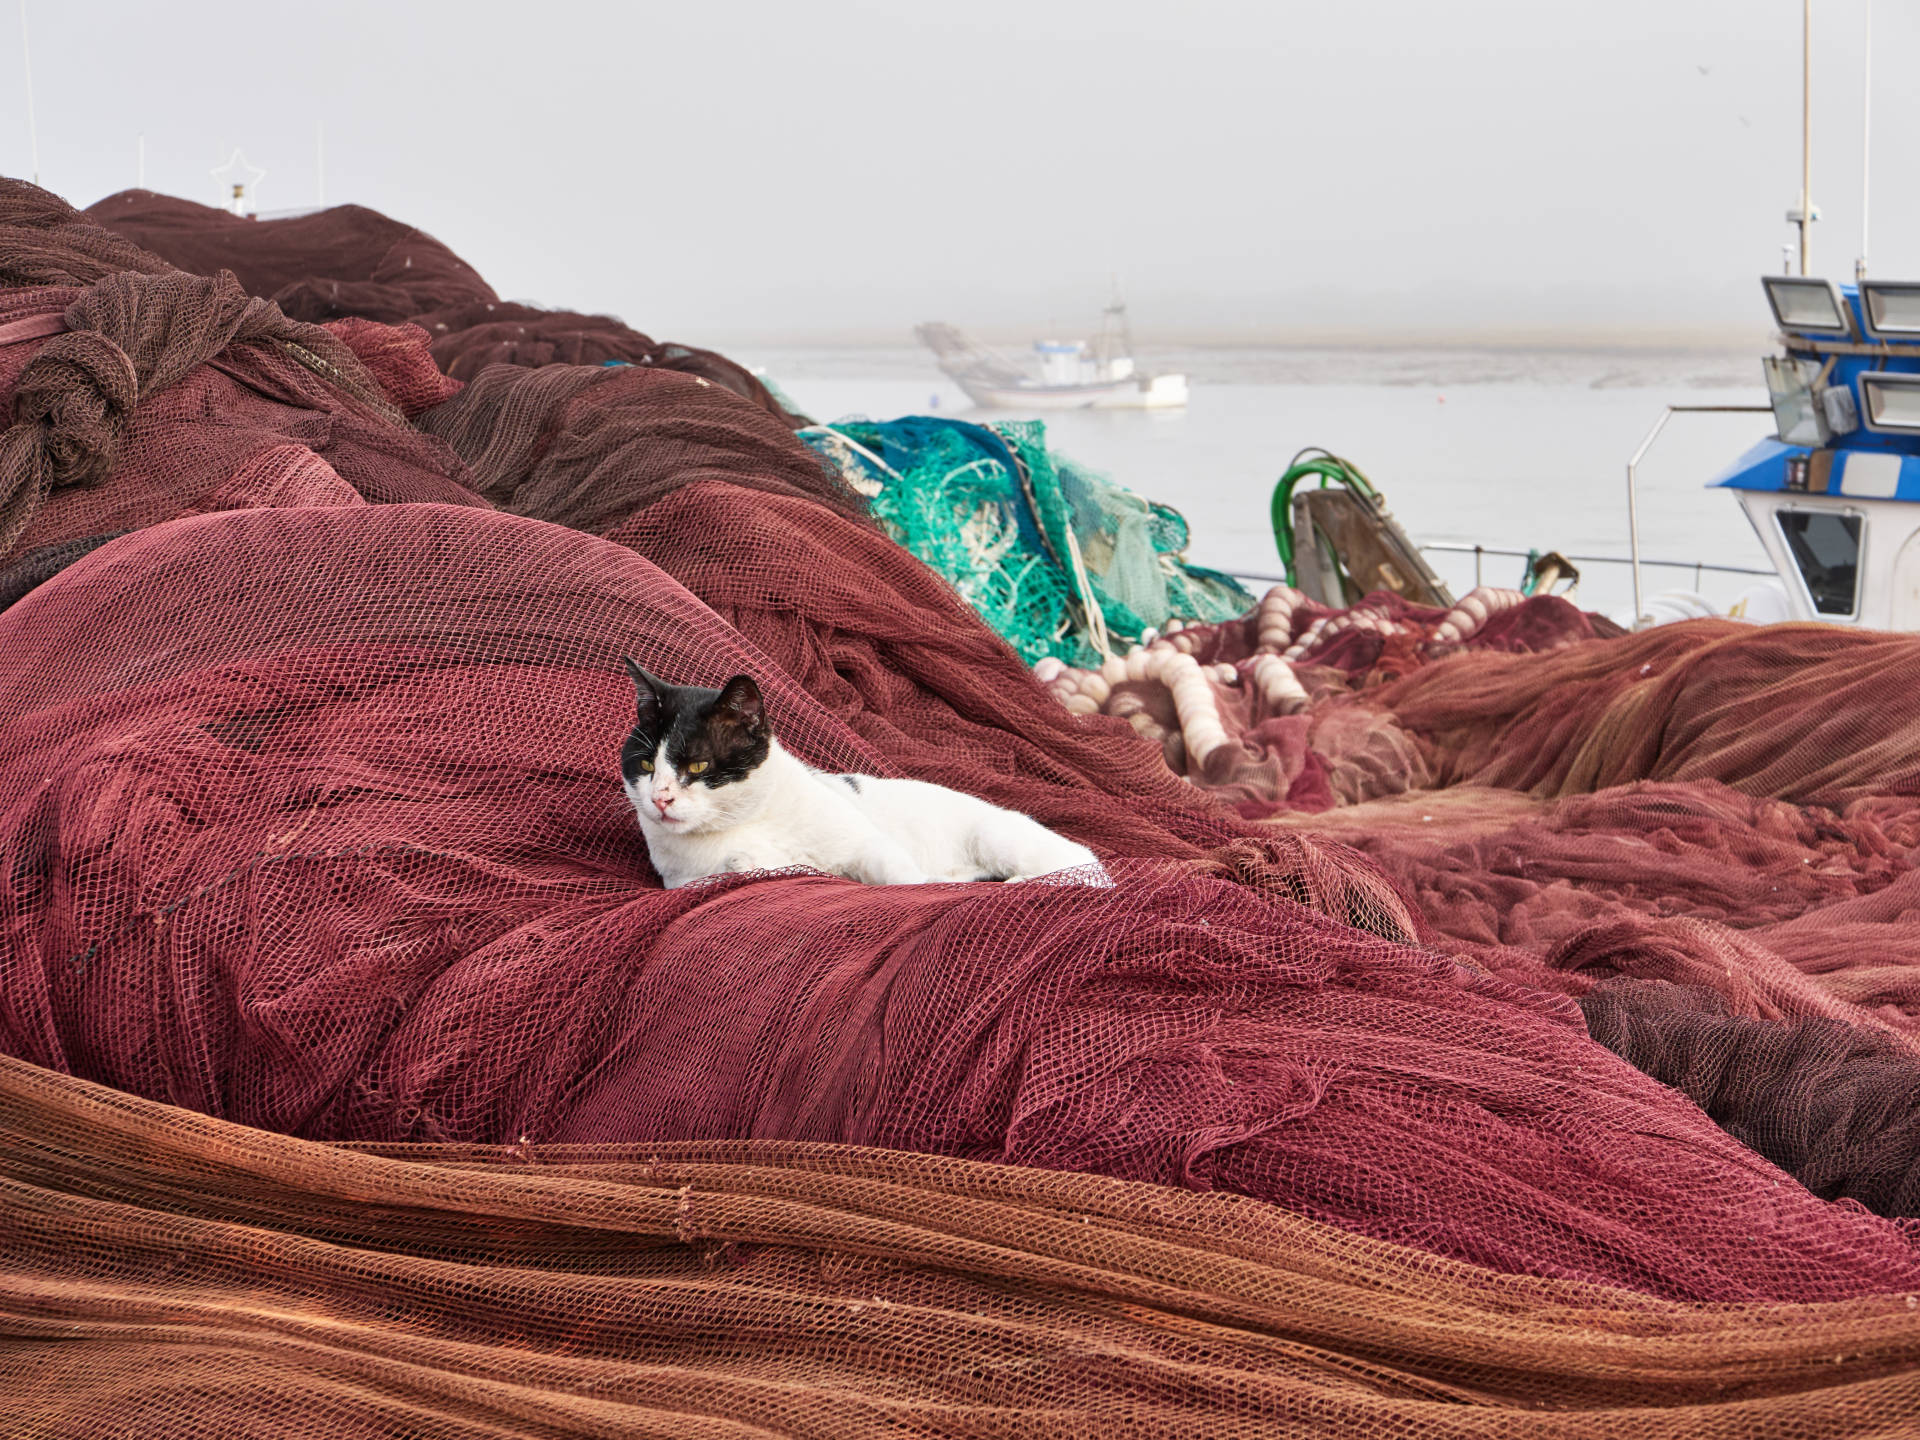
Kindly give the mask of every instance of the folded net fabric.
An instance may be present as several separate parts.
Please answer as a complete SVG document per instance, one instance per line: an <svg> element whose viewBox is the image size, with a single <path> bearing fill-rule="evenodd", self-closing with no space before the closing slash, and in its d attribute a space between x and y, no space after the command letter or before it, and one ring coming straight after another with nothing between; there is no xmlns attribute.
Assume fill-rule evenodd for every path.
<svg viewBox="0 0 1920 1440"><path fill-rule="evenodd" d="M1601 1287L1496 1274L1337 1230L1256 1202L1093 1177L852 1148L758 1141L586 1147L328 1147L208 1119L0 1059L0 1334L0 1429L66 1440L307 1436L483 1440L544 1436L958 1436L1489 1437L1529 1440L1899 1436L1920 1408L1920 1300L1911 1292L1817 1305L1686 1305Z"/></svg>

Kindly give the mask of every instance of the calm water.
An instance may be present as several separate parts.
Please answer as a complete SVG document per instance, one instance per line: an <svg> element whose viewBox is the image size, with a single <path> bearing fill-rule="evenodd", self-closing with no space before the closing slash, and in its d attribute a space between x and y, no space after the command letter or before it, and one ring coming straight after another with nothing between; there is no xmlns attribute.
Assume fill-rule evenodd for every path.
<svg viewBox="0 0 1920 1440"><path fill-rule="evenodd" d="M1757 348L1750 354L1470 351L1195 350L1155 356L1154 369L1184 369L1192 378L1192 401L1184 413L1074 412L1046 417L1054 447L1144 495L1177 506L1192 526L1191 560L1237 573L1276 574L1278 562L1266 516L1272 484L1297 449L1318 444L1352 459L1384 491L1390 508L1415 540L1624 557L1629 553L1624 464L1666 404L1765 403ZM1734 498L1704 482L1773 427L1767 415L1676 416L1641 468L1642 555L1687 566L1646 571L1647 592L1697 588L1724 609L1756 578L1706 574L1696 583L1694 561L1762 567L1767 562ZM818 419L931 413L997 420L1010 414L977 412L919 349L776 350L741 347L738 358L760 365ZM1631 610L1631 582L1625 565L1583 564L1580 602L1609 613ZM1459 594L1474 582L1473 556L1429 554L1439 572ZM1483 563L1487 583L1518 584L1523 561L1489 556Z"/></svg>

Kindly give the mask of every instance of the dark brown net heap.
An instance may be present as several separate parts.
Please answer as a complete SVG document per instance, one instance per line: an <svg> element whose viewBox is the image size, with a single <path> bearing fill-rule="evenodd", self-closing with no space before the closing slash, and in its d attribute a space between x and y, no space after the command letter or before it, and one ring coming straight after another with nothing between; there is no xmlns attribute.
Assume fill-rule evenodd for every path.
<svg viewBox="0 0 1920 1440"><path fill-rule="evenodd" d="M742 366L712 351L654 340L614 319L506 302L464 261L432 236L361 206L343 206L263 224L175 197L135 189L112 195L90 207L86 217L176 267L204 275L230 269L251 294L273 300L289 318L318 323L357 318L389 325L418 324L430 337L432 356L449 376L468 381L493 364L536 367L553 364L602 366L610 362L657 367L697 375L752 401L792 425L805 422L787 413L765 386Z"/></svg>
<svg viewBox="0 0 1920 1440"><path fill-rule="evenodd" d="M1158 672L1116 676L1096 715L1063 707L938 578L886 538L772 409L692 365L603 365L560 340L448 350L427 318L497 301L445 246L362 209L256 223L137 193L94 207L132 246L30 186L0 185L0 514L0 1042L1 1432L51 1436L1058 1435L1901 1436L1920 1412L1920 956L1919 640L1798 626L1687 625L1621 638L1557 601L1462 624L1377 599L1344 617L1260 613L1173 647L1207 677L1224 743L1201 750ZM1107 873L1010 886L872 888L798 872L660 890L616 778L632 702L620 655L682 682L756 674L787 744L811 763L937 780L1025 810L1097 850Z"/></svg>

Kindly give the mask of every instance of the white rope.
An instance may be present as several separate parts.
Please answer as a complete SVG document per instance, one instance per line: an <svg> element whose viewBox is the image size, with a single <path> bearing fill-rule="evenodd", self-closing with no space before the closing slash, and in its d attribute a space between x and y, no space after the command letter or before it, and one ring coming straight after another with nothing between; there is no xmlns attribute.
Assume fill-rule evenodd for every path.
<svg viewBox="0 0 1920 1440"><path fill-rule="evenodd" d="M904 477L875 453L830 425L817 425L804 428L795 433L802 435L813 434L828 435L853 450L896 481L904 482Z"/></svg>
<svg viewBox="0 0 1920 1440"><path fill-rule="evenodd" d="M1074 530L1070 524L1064 527L1070 559L1081 593L1088 617L1088 625L1096 648L1105 660L1114 659L1103 612L1093 591L1091 582L1086 570Z"/></svg>

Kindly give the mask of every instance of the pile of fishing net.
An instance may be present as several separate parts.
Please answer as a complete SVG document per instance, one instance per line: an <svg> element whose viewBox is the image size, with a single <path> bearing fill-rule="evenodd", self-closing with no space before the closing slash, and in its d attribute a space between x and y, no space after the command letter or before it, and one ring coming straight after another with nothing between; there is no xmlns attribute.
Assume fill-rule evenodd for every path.
<svg viewBox="0 0 1920 1440"><path fill-rule="evenodd" d="M1124 718L1175 769L1249 818L1345 841L1374 859L1413 903L1423 937L1495 975L1580 998L1596 1034L1640 1067L1681 1088L1742 1138L1828 1195L1854 1195L1887 1214L1920 1215L1920 1089L1911 1057L1920 1034L1920 884L1920 765L1910 687L1920 683L1920 649L1912 638L1803 626L1698 622L1596 645L1614 626L1555 597L1477 590L1447 613L1379 594L1336 612L1278 586L1246 618L1223 625L1182 627L1093 671L1042 662L1035 671L1072 712Z"/></svg>
<svg viewBox="0 0 1920 1440"><path fill-rule="evenodd" d="M412 322L429 333L433 357L450 376L468 380L490 365L602 364L616 362L657 367L703 376L795 424L803 424L745 368L714 351L656 341L609 316L587 315L503 301L473 268L442 243L418 229L361 206L343 205L266 223L145 189L115 193L88 208L85 216L171 265L203 276L230 270L249 293L274 301L288 318L319 323L352 317L394 325Z"/></svg>
<svg viewBox="0 0 1920 1440"><path fill-rule="evenodd" d="M1912 924L1920 641L1798 627L1674 626L1636 638L1566 639L1589 619L1542 600L1466 631L1316 640L1298 746L1324 769L1333 809L1183 778L1122 719L1074 713L774 415L701 377L652 366L491 367L463 387L437 376L425 333L359 319L295 322L228 279L177 274L24 185L0 186L0 496L11 526L0 570L0 1030L0 1157L5 1405L50 1434L276 1434L297 1414L346 1434L1089 1432L1127 1420L1145 1433L1734 1434L1772 1424L1849 1435L1912 1413L1920 1260L1910 1225L1917 1080ZM876 888L795 872L660 890L617 782L615 755L632 717L622 653L677 681L758 676L785 742L812 763L938 781L1026 810L1099 851L1111 882ZM1184 629L1195 665L1230 664L1220 635Z"/></svg>
<svg viewBox="0 0 1920 1440"><path fill-rule="evenodd" d="M1185 519L1168 505L1147 501L1050 449L1041 421L1012 421L983 425L926 416L887 421L845 420L800 432L870 503L871 512L893 539L947 580L992 629L1030 662L1048 658L1078 664L1095 663L1116 645L1146 641L1171 620L1222 621L1244 615L1254 600L1233 578L1184 560L1189 535Z"/></svg>

